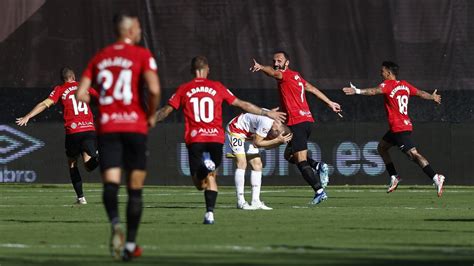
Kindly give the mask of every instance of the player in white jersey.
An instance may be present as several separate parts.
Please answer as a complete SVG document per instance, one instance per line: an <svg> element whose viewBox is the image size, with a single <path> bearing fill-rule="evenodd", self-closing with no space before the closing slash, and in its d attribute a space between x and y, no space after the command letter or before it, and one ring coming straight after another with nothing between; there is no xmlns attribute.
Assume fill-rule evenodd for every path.
<svg viewBox="0 0 474 266"><path fill-rule="evenodd" d="M235 181L237 200L237 208L247 210L255 210L259 209L268 210L273 210L264 204L260 199L260 192L263 166L259 153L259 148L263 148L270 149L289 142L292 138L291 132L287 126L279 122L264 116L245 113L236 117L229 122L226 128L226 133L232 153L228 157L234 158L236 163ZM251 174L252 198L251 205L246 201L244 196L245 174L247 164L247 160L252 167Z"/></svg>

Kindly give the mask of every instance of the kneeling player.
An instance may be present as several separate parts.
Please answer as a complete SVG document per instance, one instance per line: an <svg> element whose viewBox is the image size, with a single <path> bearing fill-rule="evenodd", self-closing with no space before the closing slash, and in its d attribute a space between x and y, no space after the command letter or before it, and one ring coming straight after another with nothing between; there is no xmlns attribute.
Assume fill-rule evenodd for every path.
<svg viewBox="0 0 474 266"><path fill-rule="evenodd" d="M260 199L260 193L262 174L262 162L258 148L273 148L288 142L293 138L288 127L280 122L276 121L264 116L246 113L238 116L231 120L227 126L226 133L232 153L230 157L235 158L236 166L235 177L235 181L237 200L237 209L254 210L260 209L267 210L273 210L264 204ZM252 168L251 175L252 197L251 205L249 205L244 196L245 174L248 160Z"/></svg>

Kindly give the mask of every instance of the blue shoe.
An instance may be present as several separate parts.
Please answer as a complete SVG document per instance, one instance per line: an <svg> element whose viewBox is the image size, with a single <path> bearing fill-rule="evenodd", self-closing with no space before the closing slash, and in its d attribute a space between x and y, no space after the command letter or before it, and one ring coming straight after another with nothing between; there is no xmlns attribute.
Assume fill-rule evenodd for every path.
<svg viewBox="0 0 474 266"><path fill-rule="evenodd" d="M321 186L324 188L326 187L329 182L329 168L327 164L323 162L321 162L317 171L319 175L320 179Z"/></svg>
<svg viewBox="0 0 474 266"><path fill-rule="evenodd" d="M315 205L316 205L328 199L328 197L325 191L323 190L322 192L318 193L316 193L313 199L310 203L310 204Z"/></svg>
<svg viewBox="0 0 474 266"><path fill-rule="evenodd" d="M206 212L206 215L205 213L203 224L214 224L214 217L213 212Z"/></svg>
<svg viewBox="0 0 474 266"><path fill-rule="evenodd" d="M204 152L203 155L203 163L206 169L210 172L214 171L216 167L215 168L215 164L212 160L210 156L209 152Z"/></svg>

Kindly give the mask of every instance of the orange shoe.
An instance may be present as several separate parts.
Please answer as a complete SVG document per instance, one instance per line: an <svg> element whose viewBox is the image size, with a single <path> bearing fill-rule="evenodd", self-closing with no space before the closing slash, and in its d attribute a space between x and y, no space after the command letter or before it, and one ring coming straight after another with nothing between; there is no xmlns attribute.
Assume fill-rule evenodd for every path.
<svg viewBox="0 0 474 266"><path fill-rule="evenodd" d="M129 261L135 258L137 258L141 256L143 251L143 249L139 246L137 244L133 252L128 251L126 248L123 249L122 258L123 261Z"/></svg>

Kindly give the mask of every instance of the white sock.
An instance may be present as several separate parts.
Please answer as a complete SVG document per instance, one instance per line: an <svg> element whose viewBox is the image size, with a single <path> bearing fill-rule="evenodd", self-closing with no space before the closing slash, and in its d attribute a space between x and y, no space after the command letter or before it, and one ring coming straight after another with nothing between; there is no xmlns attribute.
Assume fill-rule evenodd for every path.
<svg viewBox="0 0 474 266"><path fill-rule="evenodd" d="M238 167L235 171L235 178L234 176L236 190L237 200L240 203L245 202L244 192L245 180L245 169L238 169Z"/></svg>
<svg viewBox="0 0 474 266"><path fill-rule="evenodd" d="M126 242L125 247L129 252L133 252L134 251L136 247L136 243L134 242Z"/></svg>
<svg viewBox="0 0 474 266"><path fill-rule="evenodd" d="M262 182L262 171L253 171L252 169L251 173L251 177L252 195L252 202L260 202L261 180Z"/></svg>

